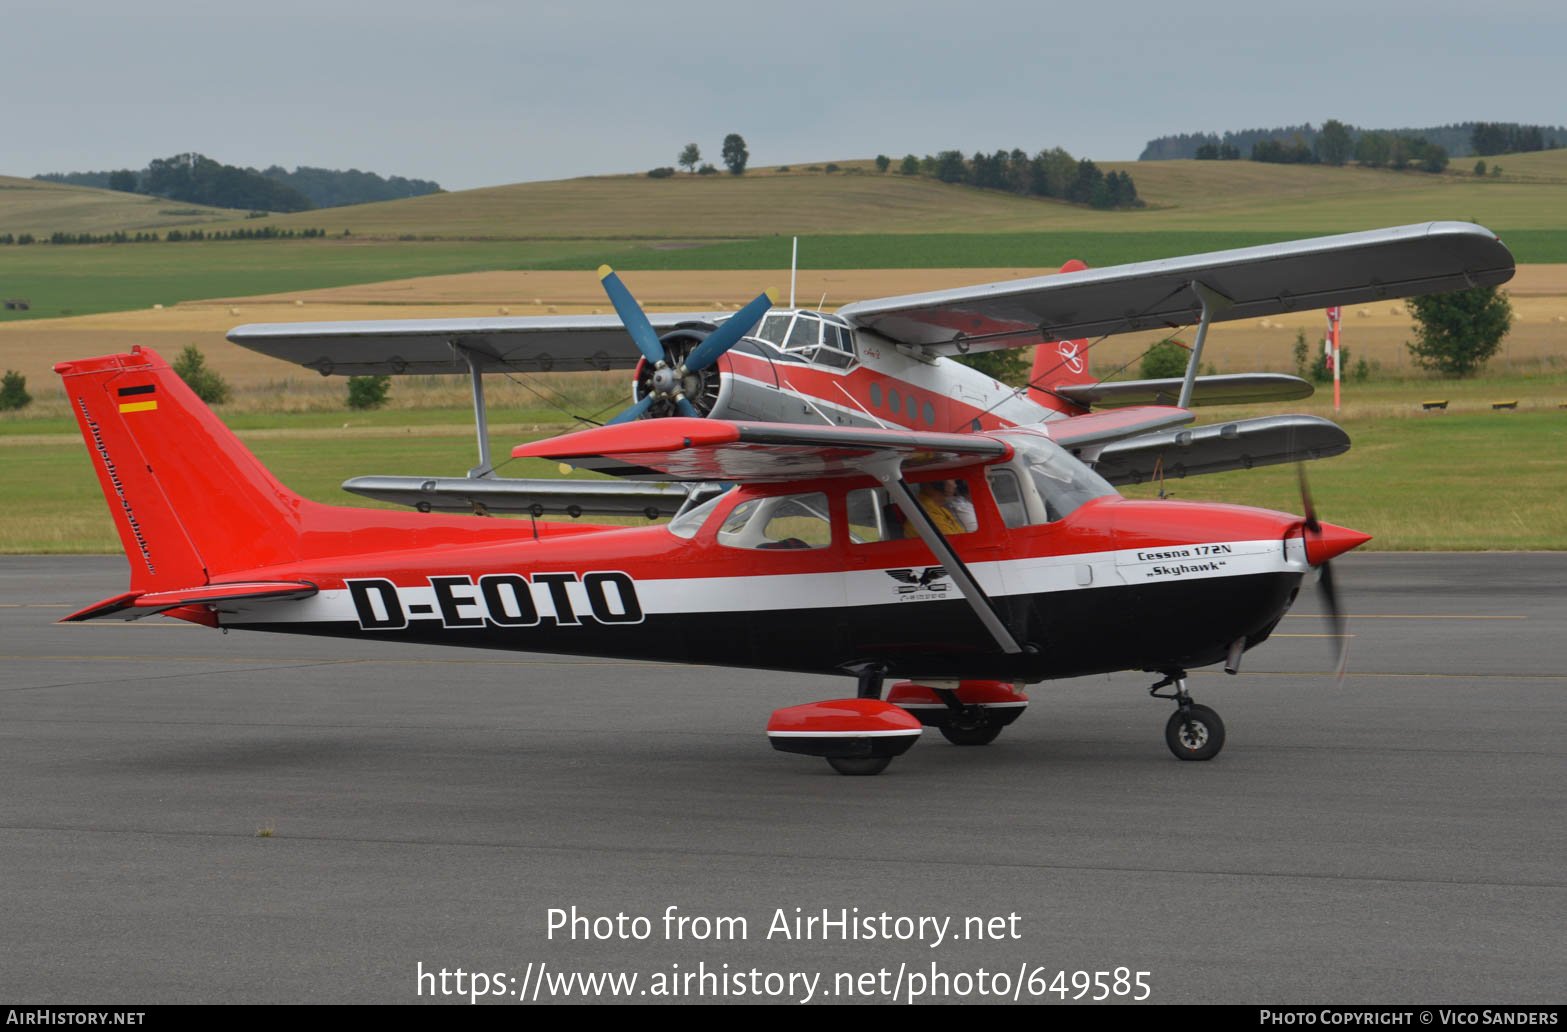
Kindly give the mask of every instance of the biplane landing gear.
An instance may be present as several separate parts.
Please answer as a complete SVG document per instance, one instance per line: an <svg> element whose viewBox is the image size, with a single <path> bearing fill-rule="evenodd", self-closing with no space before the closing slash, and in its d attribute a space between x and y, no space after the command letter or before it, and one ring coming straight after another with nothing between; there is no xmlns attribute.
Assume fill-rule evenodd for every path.
<svg viewBox="0 0 1567 1032"><path fill-rule="evenodd" d="M1186 671L1166 672L1165 678L1151 687L1148 692L1152 697L1175 700L1177 708L1166 723L1165 736L1169 749L1180 760L1194 761L1211 759L1219 753L1225 741L1225 729L1222 721L1213 709L1193 702L1186 688ZM1176 691L1170 695L1160 695L1158 689L1172 685Z"/></svg>

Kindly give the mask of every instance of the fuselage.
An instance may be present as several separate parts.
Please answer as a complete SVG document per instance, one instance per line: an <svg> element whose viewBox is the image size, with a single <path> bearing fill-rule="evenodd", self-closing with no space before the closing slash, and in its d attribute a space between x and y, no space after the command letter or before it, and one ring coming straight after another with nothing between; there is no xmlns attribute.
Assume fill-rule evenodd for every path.
<svg viewBox="0 0 1567 1032"><path fill-rule="evenodd" d="M1265 510L1193 503L1128 501L1113 494L1089 499L1054 520L1006 514L1017 502L996 503L988 477L976 471L967 476L978 528L950 541L1024 650L1012 656L1002 652L922 541L898 534L866 487L835 480L737 488L667 526L602 529L532 540L523 526L517 540L435 549L388 550L231 575L309 581L322 590L307 600L255 604L216 615L224 627L463 646L829 673L872 661L899 677L978 677L1028 682L1124 669L1174 669L1217 663L1239 639L1246 648L1263 641L1292 602L1308 564L1297 517Z"/></svg>

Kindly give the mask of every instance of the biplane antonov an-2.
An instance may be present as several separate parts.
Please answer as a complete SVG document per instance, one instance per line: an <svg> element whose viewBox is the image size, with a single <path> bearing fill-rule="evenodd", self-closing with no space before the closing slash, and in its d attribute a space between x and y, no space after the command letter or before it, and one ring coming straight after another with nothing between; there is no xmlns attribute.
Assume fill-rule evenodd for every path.
<svg viewBox="0 0 1567 1032"><path fill-rule="evenodd" d="M313 503L285 489L150 349L59 364L60 373L131 565L131 589L66 617L72 621L165 614L205 626L841 674L857 679L855 697L777 710L767 728L775 748L824 757L841 773L877 773L932 726L957 745L987 744L1028 705L1022 684L1133 668L1161 675L1150 692L1175 702L1165 741L1180 759L1210 759L1224 744L1223 722L1187 692L1186 670L1219 662L1235 673L1244 652L1266 640L1314 567L1336 620L1328 561L1369 538L1318 520L1303 492L1304 517L1243 506L1121 499L1112 483L1145 478L1155 462L1194 473L1306 458L1349 444L1334 424L1286 416L1173 432L1201 390L1195 372L1209 322L1506 282L1513 258L1492 233L1471 224L1435 223L848 305L832 317L806 311L770 312L765 297L726 319L643 315L615 277L604 278L626 325L593 317L244 327L233 339L332 372L444 372L461 363L472 372L482 437L482 372L531 361L533 368L637 367L636 395L623 420L512 450L628 478L637 492L662 482L724 487L684 499L669 524L634 528L453 514L351 509ZM958 372L943 354L1186 323L1200 326L1185 380L1136 386L1149 402L1172 389L1179 404L1088 411L1122 387L1047 382L1042 394L1023 399ZM1204 378L1217 396L1275 396L1277 381ZM612 347L629 329L635 358ZM831 388L846 402L823 406Z"/></svg>

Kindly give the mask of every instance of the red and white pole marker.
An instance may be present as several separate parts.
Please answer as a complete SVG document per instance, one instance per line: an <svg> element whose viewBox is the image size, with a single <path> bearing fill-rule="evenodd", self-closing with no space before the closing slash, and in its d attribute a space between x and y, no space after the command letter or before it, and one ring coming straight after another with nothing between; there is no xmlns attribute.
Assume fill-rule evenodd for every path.
<svg viewBox="0 0 1567 1032"><path fill-rule="evenodd" d="M1341 381L1340 357L1341 306L1333 306L1326 309L1328 324L1328 336L1329 352L1328 361L1333 373L1334 395L1334 411L1339 411L1341 403L1340 385Z"/></svg>

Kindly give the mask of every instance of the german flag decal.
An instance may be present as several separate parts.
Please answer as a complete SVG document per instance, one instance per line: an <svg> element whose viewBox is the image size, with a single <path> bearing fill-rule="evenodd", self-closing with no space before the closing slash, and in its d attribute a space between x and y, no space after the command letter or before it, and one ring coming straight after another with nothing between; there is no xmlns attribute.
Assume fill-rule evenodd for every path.
<svg viewBox="0 0 1567 1032"><path fill-rule="evenodd" d="M129 413L156 410L158 406L155 398L156 386L152 384L119 388L117 394L121 400L119 404L119 413Z"/></svg>

